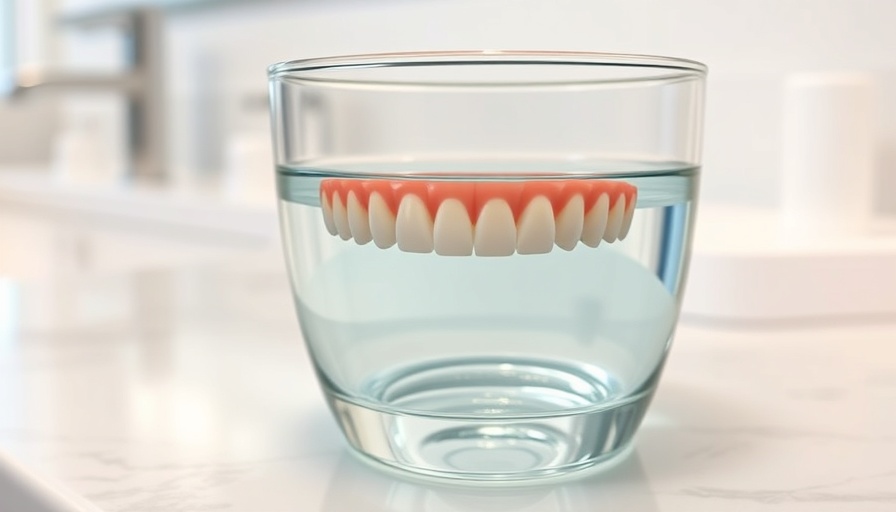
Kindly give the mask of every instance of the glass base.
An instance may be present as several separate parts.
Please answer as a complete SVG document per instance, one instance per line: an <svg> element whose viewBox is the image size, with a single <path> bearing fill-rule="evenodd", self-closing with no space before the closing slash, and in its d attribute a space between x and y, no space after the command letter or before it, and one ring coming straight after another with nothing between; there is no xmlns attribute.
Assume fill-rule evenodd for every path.
<svg viewBox="0 0 896 512"><path fill-rule="evenodd" d="M488 482L520 481L567 475L611 461L628 447L649 403L655 382L639 393L624 397L614 397L612 383L594 377L595 373L549 363L502 358L441 362L413 367L372 380L367 388L372 398L350 399L324 386L331 407L350 445L362 455L392 467L431 477Z"/></svg>

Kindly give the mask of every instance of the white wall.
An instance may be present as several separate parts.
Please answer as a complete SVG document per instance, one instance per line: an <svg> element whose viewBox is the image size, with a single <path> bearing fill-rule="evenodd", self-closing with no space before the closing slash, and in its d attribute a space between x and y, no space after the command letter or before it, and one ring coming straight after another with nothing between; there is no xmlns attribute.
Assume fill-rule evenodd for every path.
<svg viewBox="0 0 896 512"><path fill-rule="evenodd" d="M896 191L896 35L896 2L873 0L419 0L304 0L296 2L246 2L173 13L169 23L170 89L176 157L180 166L211 169L220 166L221 142L242 126L256 124L260 113L244 106L266 93L265 67L275 61L323 55L400 50L493 48L587 50L665 54L698 59L710 65L705 152L704 199L766 205L776 204L780 145L780 86L786 72L814 70L858 70L876 73L882 86L880 147L889 178L880 184L881 198L887 190ZM96 0L66 0L69 7ZM896 213L896 198L887 207Z"/></svg>

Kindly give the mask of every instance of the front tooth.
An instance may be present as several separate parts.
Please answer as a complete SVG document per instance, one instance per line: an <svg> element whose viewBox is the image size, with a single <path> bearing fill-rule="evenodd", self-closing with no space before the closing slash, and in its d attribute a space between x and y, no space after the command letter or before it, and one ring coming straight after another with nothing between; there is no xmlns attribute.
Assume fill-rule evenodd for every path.
<svg viewBox="0 0 896 512"><path fill-rule="evenodd" d="M569 201L557 217L556 222L555 244L565 250L570 251L575 247L582 234L584 219L584 198L580 195L575 195Z"/></svg>
<svg viewBox="0 0 896 512"><path fill-rule="evenodd" d="M333 210L329 199L325 193L321 193L321 203L323 215L324 222L327 230L331 235L337 235L337 230L333 216Z"/></svg>
<svg viewBox="0 0 896 512"><path fill-rule="evenodd" d="M396 221L395 216L390 209L385 201L379 193L375 192L370 195L368 203L368 210L370 230L376 246L383 249L388 248L396 243Z"/></svg>
<svg viewBox="0 0 896 512"><path fill-rule="evenodd" d="M636 196L633 196L626 208L622 223L618 237L620 240L624 239L627 235L630 229L633 216L635 208L636 200Z"/></svg>
<svg viewBox="0 0 896 512"><path fill-rule="evenodd" d="M435 251L438 255L453 256L470 256L473 251L473 228L467 210L461 202L455 199L446 199L440 206L435 217L433 231L433 243Z"/></svg>
<svg viewBox="0 0 896 512"><path fill-rule="evenodd" d="M347 217L352 235L356 243L360 245L364 245L372 240L372 236L369 225L368 214L357 198L355 192L349 192L347 203Z"/></svg>
<svg viewBox="0 0 896 512"><path fill-rule="evenodd" d="M591 247L597 247L603 237L607 222L607 217L609 202L609 198L607 194L601 194L593 207L589 210L584 219L581 241Z"/></svg>
<svg viewBox="0 0 896 512"><path fill-rule="evenodd" d="M348 220L346 208L343 204L341 199L338 193L334 193L333 202L332 206L333 210L334 222L339 236L344 240L349 240L352 236Z"/></svg>
<svg viewBox="0 0 896 512"><path fill-rule="evenodd" d="M474 246L477 256L507 256L515 253L517 232L512 211L507 202L502 199L491 199L483 207L476 222L474 233Z"/></svg>
<svg viewBox="0 0 896 512"><path fill-rule="evenodd" d="M418 253L430 253L433 249L433 224L425 204L419 197L413 194L408 194L401 200L396 218L396 238L398 246L402 251Z"/></svg>
<svg viewBox="0 0 896 512"><path fill-rule="evenodd" d="M613 242L618 237L625 212L626 201L624 195L620 194L614 206L610 210L608 216L606 228L603 239L608 242Z"/></svg>
<svg viewBox="0 0 896 512"><path fill-rule="evenodd" d="M521 254L540 254L550 252L553 247L555 235L553 212L550 201L545 196L537 196L529 202L521 216L517 231L517 252Z"/></svg>

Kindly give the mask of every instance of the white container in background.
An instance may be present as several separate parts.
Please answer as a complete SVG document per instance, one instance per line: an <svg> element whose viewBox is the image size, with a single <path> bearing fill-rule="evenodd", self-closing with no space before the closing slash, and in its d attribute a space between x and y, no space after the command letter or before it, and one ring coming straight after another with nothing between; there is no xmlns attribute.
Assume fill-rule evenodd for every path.
<svg viewBox="0 0 896 512"><path fill-rule="evenodd" d="M225 173L226 193L229 198L236 201L256 205L276 205L275 190L275 175L270 137L267 132L256 133L250 132L241 132L230 138L226 151L225 164Z"/></svg>
<svg viewBox="0 0 896 512"><path fill-rule="evenodd" d="M274 206L276 202L275 176L267 100L266 96L246 94L236 116L236 129L227 140L224 158L224 187L226 196L233 201L253 205Z"/></svg>
<svg viewBox="0 0 896 512"><path fill-rule="evenodd" d="M682 306L683 317L698 320L753 322L762 321L831 321L835 319L890 318L896 311L896 227L891 220L874 215L873 201L875 184L876 114L874 83L870 76L850 73L816 73L791 75L785 83L783 114L782 194L780 211L729 207L702 207L698 219L687 293Z"/></svg>
<svg viewBox="0 0 896 512"><path fill-rule="evenodd" d="M855 235L866 232L872 214L875 138L874 84L869 75L849 73L801 73L790 76L785 85L783 108L782 205L783 235L788 238L813 238L820 235L845 234Z"/></svg>
<svg viewBox="0 0 896 512"><path fill-rule="evenodd" d="M128 174L128 163L125 157L126 138L120 113L120 105L113 101L106 101L101 98L81 98L67 102L63 107L63 126L53 143L51 166L55 179L65 183L113 186L120 184Z"/></svg>

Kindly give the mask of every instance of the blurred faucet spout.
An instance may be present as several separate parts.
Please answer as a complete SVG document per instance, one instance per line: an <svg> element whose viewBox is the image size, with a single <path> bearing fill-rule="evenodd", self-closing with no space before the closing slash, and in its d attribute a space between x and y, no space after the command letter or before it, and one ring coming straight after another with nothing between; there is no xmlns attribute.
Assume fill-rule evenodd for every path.
<svg viewBox="0 0 896 512"><path fill-rule="evenodd" d="M13 77L11 86L6 92L13 99L36 90L48 89L71 90L85 90L89 91L98 90L119 91L130 96L139 93L140 86L138 76L112 74L64 72L34 69L22 69Z"/></svg>

